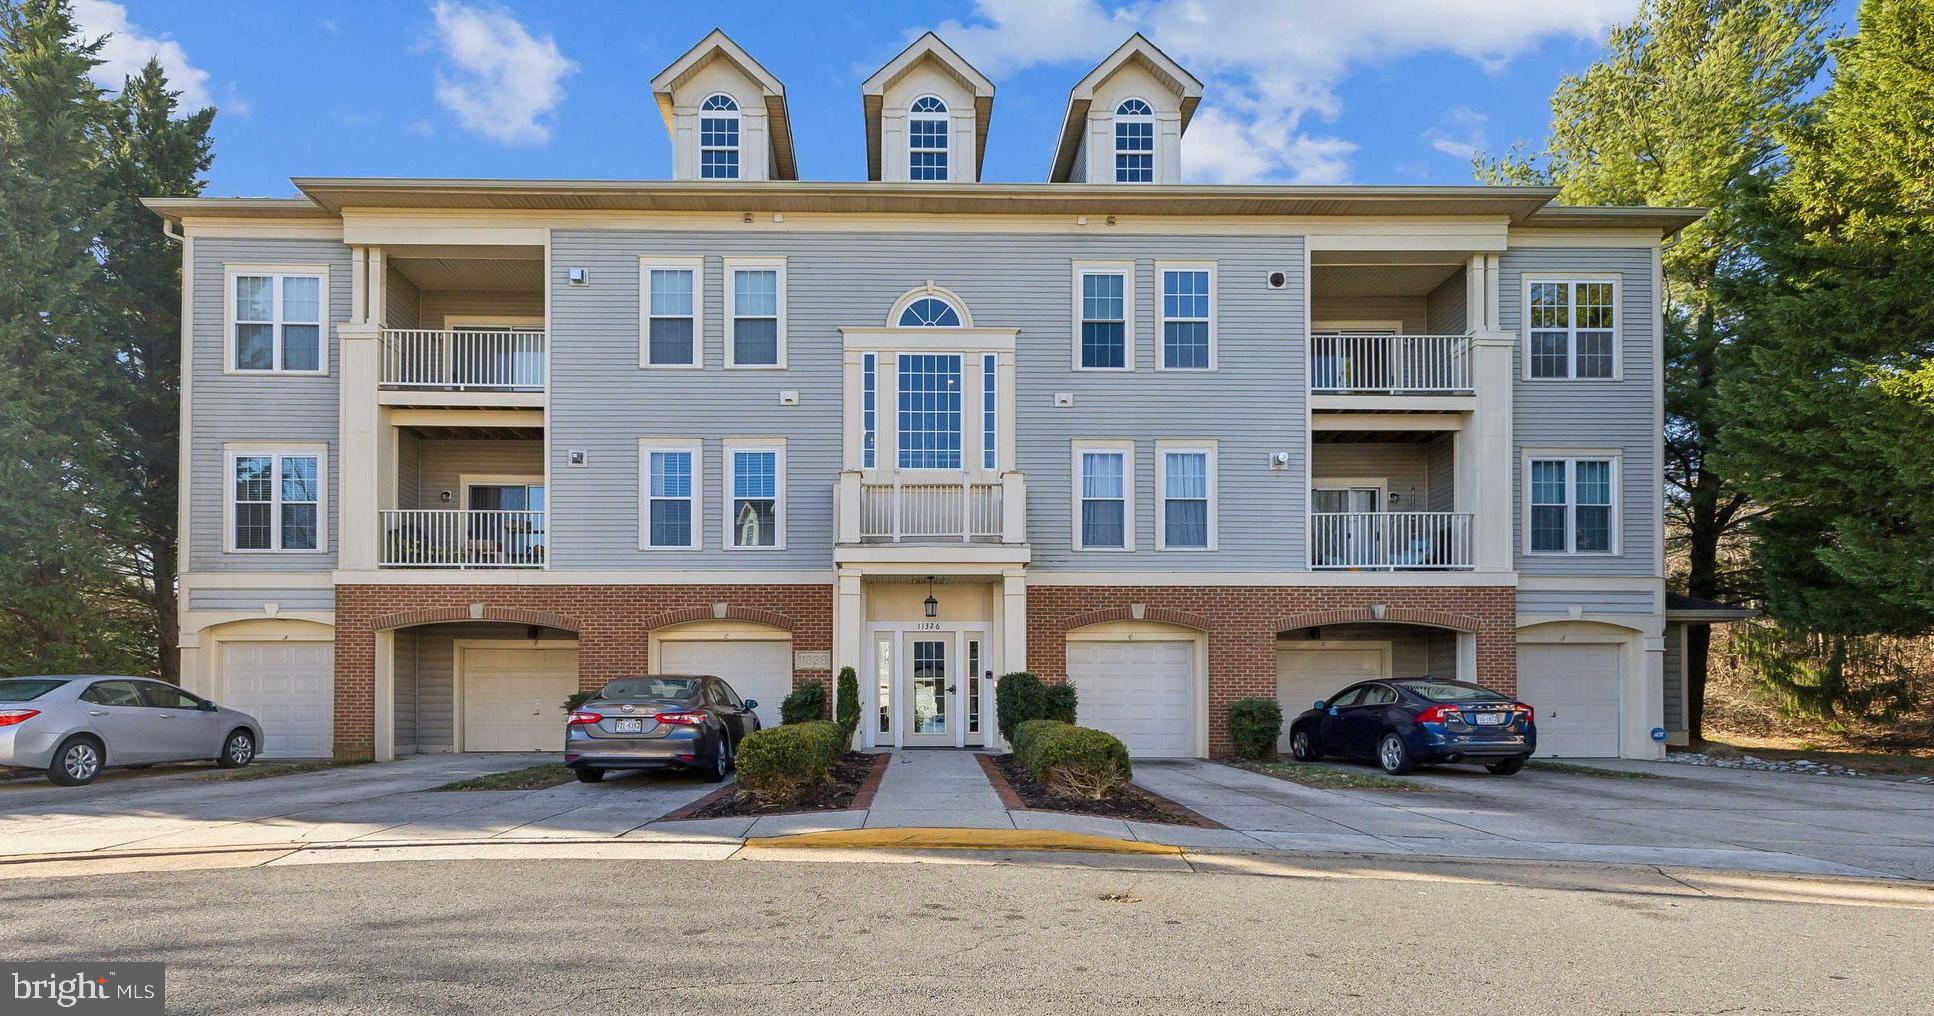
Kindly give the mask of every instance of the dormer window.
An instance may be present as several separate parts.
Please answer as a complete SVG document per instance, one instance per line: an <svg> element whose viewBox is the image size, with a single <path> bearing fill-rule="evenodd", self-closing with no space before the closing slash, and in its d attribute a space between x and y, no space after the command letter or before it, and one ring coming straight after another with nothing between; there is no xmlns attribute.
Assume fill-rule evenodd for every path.
<svg viewBox="0 0 1934 1016"><path fill-rule="evenodd" d="M948 150L950 124L947 105L937 97L929 95L918 98L910 107L908 124L909 150L909 179L913 181L945 181L949 179Z"/></svg>
<svg viewBox="0 0 1934 1016"><path fill-rule="evenodd" d="M1115 145L1115 181L1121 183L1138 183L1153 182L1155 178L1154 133L1153 110L1147 102L1139 98L1130 98L1121 102L1116 109L1114 129Z"/></svg>
<svg viewBox="0 0 1934 1016"><path fill-rule="evenodd" d="M962 323L959 313L953 306L943 299L935 297L922 297L910 303L901 314L897 324L901 327L959 327Z"/></svg>
<svg viewBox="0 0 1934 1016"><path fill-rule="evenodd" d="M741 117L739 103L729 95L718 93L705 98L700 108L700 178L705 179L740 179Z"/></svg>

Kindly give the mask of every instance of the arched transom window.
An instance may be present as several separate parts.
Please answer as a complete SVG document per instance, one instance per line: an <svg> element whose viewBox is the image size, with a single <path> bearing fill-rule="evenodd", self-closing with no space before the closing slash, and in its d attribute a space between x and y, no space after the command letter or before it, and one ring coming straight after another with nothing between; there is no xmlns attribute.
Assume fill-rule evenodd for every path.
<svg viewBox="0 0 1934 1016"><path fill-rule="evenodd" d="M1115 112L1115 182L1154 182L1154 129L1153 110L1147 102L1139 98L1127 98L1118 105Z"/></svg>
<svg viewBox="0 0 1934 1016"><path fill-rule="evenodd" d="M950 131L948 109L944 101L933 95L916 98L909 110L908 130L909 146L909 179L915 181L944 181L948 179L948 145Z"/></svg>
<svg viewBox="0 0 1934 1016"><path fill-rule="evenodd" d="M960 327L963 321L955 307L940 297L922 297L908 304L899 317L897 324L901 327Z"/></svg>
<svg viewBox="0 0 1934 1016"><path fill-rule="evenodd" d="M703 100L700 109L700 178L705 179L738 179L740 175L740 149L741 129L740 108L735 99L725 93L716 93Z"/></svg>

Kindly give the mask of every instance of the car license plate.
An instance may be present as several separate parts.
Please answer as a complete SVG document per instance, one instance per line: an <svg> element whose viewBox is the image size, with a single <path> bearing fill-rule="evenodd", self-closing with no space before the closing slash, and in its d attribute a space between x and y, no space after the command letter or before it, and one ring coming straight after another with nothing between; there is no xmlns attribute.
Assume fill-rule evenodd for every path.
<svg viewBox="0 0 1934 1016"><path fill-rule="evenodd" d="M1474 714L1478 725L1488 725L1492 726L1503 725L1506 721L1509 714L1498 712Z"/></svg>
<svg viewBox="0 0 1934 1016"><path fill-rule="evenodd" d="M617 733L639 733L643 731L643 720L639 718L620 718L613 721L613 730Z"/></svg>

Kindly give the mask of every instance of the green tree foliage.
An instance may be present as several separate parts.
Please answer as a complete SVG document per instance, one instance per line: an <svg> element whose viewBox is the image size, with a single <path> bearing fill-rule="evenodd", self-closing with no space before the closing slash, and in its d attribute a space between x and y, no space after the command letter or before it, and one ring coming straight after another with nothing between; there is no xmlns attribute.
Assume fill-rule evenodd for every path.
<svg viewBox="0 0 1934 1016"><path fill-rule="evenodd" d="M1722 380L1737 369L1754 337L1741 327L1753 293L1735 284L1752 267L1751 249L1759 224L1750 209L1783 169L1783 139L1807 114L1806 92L1825 61L1822 35L1831 0L1644 0L1632 22L1612 31L1606 56L1583 73L1566 78L1555 93L1549 150L1534 160L1517 153L1479 168L1479 177L1493 181L1557 185L1563 204L1691 206L1710 209L1706 217L1683 232L1662 254L1666 286L1666 475L1668 522L1687 593L1712 599L1750 595L1756 586L1735 547L1752 510L1749 498L1709 457L1731 423L1731 406L1715 396ZM1703 626L1688 645L1692 732L1699 733L1708 646Z"/></svg>

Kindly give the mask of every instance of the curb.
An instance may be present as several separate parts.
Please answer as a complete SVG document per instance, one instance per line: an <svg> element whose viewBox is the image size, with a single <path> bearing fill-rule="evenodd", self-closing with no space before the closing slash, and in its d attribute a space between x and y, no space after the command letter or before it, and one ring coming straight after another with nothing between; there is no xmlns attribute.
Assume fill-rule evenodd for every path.
<svg viewBox="0 0 1934 1016"><path fill-rule="evenodd" d="M744 845L750 848L808 849L911 849L1064 851L1071 852L1180 856L1185 852L1180 846L1045 829L875 828L850 830L833 830L780 836L747 838Z"/></svg>

